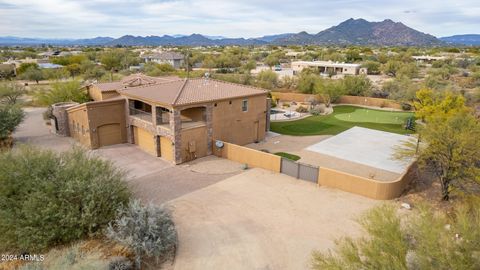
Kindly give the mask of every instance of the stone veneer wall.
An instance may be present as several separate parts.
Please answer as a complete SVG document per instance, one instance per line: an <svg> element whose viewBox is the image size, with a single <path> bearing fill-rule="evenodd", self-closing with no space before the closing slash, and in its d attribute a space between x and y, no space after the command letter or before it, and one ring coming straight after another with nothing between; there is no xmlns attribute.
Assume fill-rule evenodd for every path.
<svg viewBox="0 0 480 270"><path fill-rule="evenodd" d="M70 136L69 125L68 114L66 110L70 108L79 104L80 103L72 102L63 102L61 103L57 103L52 105L52 114L56 120L52 126L52 130L55 134L63 136Z"/></svg>
<svg viewBox="0 0 480 270"><path fill-rule="evenodd" d="M182 162L181 151L181 111L177 109L173 109L171 112L170 119L170 127L173 133L173 137L174 149L173 147L174 155L174 159L176 164L180 164Z"/></svg>
<svg viewBox="0 0 480 270"><path fill-rule="evenodd" d="M207 130L207 155L211 155L212 154L213 136L213 121L212 123L213 115L213 108L212 104L208 104L210 105L206 106L205 113L205 118Z"/></svg>

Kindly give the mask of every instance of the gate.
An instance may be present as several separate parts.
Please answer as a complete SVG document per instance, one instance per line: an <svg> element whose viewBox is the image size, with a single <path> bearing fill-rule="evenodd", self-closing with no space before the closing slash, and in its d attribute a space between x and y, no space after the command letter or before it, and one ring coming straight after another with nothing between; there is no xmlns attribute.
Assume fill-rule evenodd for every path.
<svg viewBox="0 0 480 270"><path fill-rule="evenodd" d="M300 179L316 183L318 182L318 167L310 165L297 162L285 158L281 158L281 173Z"/></svg>

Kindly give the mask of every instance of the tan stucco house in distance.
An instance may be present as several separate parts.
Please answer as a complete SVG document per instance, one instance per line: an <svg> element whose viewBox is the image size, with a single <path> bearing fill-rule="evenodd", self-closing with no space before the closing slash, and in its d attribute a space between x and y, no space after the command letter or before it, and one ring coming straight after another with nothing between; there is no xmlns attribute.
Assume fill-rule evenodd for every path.
<svg viewBox="0 0 480 270"><path fill-rule="evenodd" d="M367 69L362 67L360 64L350 63L343 63L328 61L295 61L291 63L291 66L295 75L300 73L304 68L310 68L316 70L321 74L328 74L330 73L336 75L352 75L367 74Z"/></svg>
<svg viewBox="0 0 480 270"><path fill-rule="evenodd" d="M94 149L104 146L129 142L137 145L146 152L177 164L212 154L212 146L214 139L241 145L263 140L269 125L269 113L270 101L267 97L268 91L259 88L214 80L207 78L186 79L175 77L151 77L135 73L118 82L92 84L86 88L94 101L72 106L66 109L70 135L89 148Z"/></svg>

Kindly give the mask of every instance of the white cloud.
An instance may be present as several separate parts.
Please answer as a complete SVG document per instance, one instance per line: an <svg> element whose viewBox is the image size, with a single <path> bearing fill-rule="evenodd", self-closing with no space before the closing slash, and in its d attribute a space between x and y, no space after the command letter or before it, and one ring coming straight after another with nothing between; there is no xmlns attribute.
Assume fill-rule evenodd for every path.
<svg viewBox="0 0 480 270"><path fill-rule="evenodd" d="M280 0L275 1L265 0L239 0L235 1L219 0L88 0L81 1L67 0L0 0L0 36L8 35L44 37L91 37L100 35L117 37L125 34L144 35L183 34L200 33L208 35L220 35L234 37L251 37L269 34L304 31L315 33L349 18L363 18L373 21L379 21L387 18L399 21L418 30L440 36L461 33L475 33L480 29L480 2L469 0L420 1L408 0L401 1L375 0L314 0L302 1Z"/></svg>

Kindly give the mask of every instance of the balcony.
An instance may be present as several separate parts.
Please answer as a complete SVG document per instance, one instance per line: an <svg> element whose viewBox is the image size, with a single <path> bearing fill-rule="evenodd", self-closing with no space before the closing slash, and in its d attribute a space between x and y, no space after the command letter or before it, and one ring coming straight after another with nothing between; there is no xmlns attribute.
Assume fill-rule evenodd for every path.
<svg viewBox="0 0 480 270"><path fill-rule="evenodd" d="M152 123L153 118L152 117L152 113L130 107L129 110L129 115L138 119Z"/></svg>

